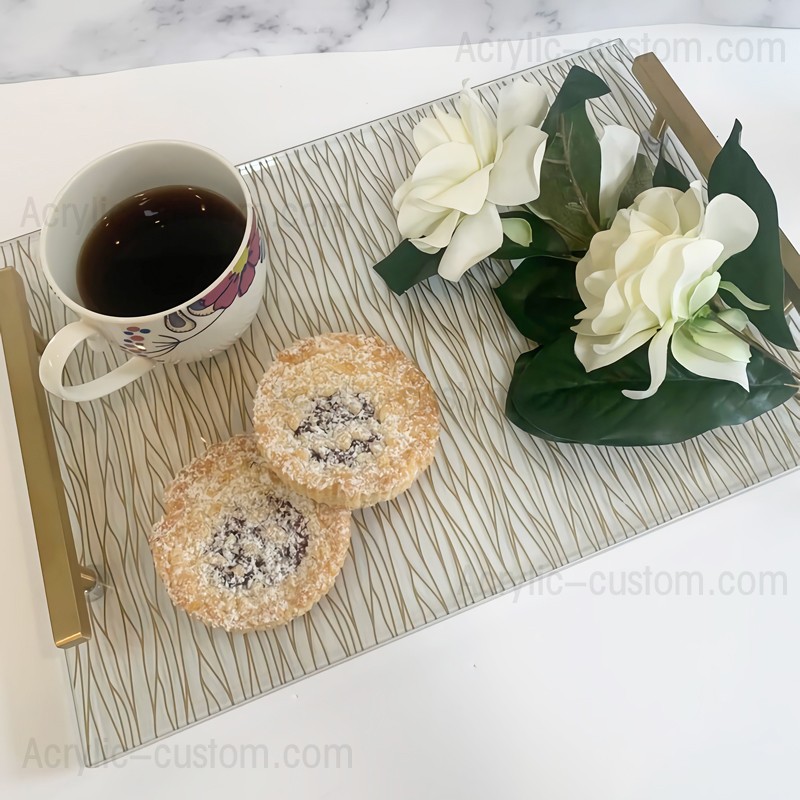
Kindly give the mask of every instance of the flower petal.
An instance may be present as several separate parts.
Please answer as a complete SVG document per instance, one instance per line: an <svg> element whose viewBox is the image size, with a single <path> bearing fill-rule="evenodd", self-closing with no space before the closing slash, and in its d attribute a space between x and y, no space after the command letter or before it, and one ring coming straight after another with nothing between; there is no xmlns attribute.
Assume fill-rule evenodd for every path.
<svg viewBox="0 0 800 800"><path fill-rule="evenodd" d="M402 238L416 238L428 235L451 211L445 208L432 206L425 201L409 193L398 211L397 220L397 226Z"/></svg>
<svg viewBox="0 0 800 800"><path fill-rule="evenodd" d="M172 331L178 333L184 333L192 330L196 328L197 324L194 320L189 319L182 311L176 311L164 316L164 322L167 328Z"/></svg>
<svg viewBox="0 0 800 800"><path fill-rule="evenodd" d="M578 333L575 343L575 354L586 370L590 372L616 362L648 341L655 334L655 329L649 329L635 334L617 348L612 351L602 354L596 352L595 348L600 344L606 343L612 337L600 337Z"/></svg>
<svg viewBox="0 0 800 800"><path fill-rule="evenodd" d="M610 336L607 342L595 343L594 350L599 355L604 355L614 352L627 343L632 338L648 331L648 339L658 330L658 322L650 310L641 305L634 308L632 313L628 317L620 331L616 334L603 330L597 332ZM593 328L597 329L597 319ZM623 357L619 354L617 358Z"/></svg>
<svg viewBox="0 0 800 800"><path fill-rule="evenodd" d="M525 219L519 218L508 217L506 218L501 218L502 229L505 236L515 243L523 247L527 247L531 244L533 236L531 226Z"/></svg>
<svg viewBox="0 0 800 800"><path fill-rule="evenodd" d="M682 256L684 261L683 270L679 278L675 283L671 300L673 316L678 319L688 319L692 314L690 307L690 300L696 286L702 279L715 270L714 266L722 249L722 244L716 241L700 239L693 239L682 249Z"/></svg>
<svg viewBox="0 0 800 800"><path fill-rule="evenodd" d="M422 157L415 168L412 177L414 185L430 180L444 181L451 184L460 182L482 168L474 148L468 144L457 142L448 142L435 148Z"/></svg>
<svg viewBox="0 0 800 800"><path fill-rule="evenodd" d="M684 251L687 246L686 240L677 238L665 242L658 248L652 260L646 267L641 275L640 292L641 299L657 318L659 325L663 325L667 319L673 315L672 293L684 270Z"/></svg>
<svg viewBox="0 0 800 800"><path fill-rule="evenodd" d="M438 206L434 206L427 202L429 198L434 196L444 190L452 182L443 178L431 178L424 181L415 182L410 178L400 186L393 197L393 205L398 214L406 202L412 202L431 213L438 214L445 210Z"/></svg>
<svg viewBox="0 0 800 800"><path fill-rule="evenodd" d="M751 310L764 311L770 308L769 304L765 304L757 302L751 299L735 285L728 281L720 281L719 289L726 291L733 295L738 301L742 305Z"/></svg>
<svg viewBox="0 0 800 800"><path fill-rule="evenodd" d="M689 300L689 315L693 316L715 296L720 284L720 276L718 272L715 272L701 280L694 289Z"/></svg>
<svg viewBox="0 0 800 800"><path fill-rule="evenodd" d="M680 233L680 218L676 207L676 203L683 193L678 190L668 187L655 187L639 195L635 206L637 214L640 218L640 224L650 227L665 236ZM635 231L632 214L632 222L631 229Z"/></svg>
<svg viewBox="0 0 800 800"><path fill-rule="evenodd" d="M490 174L487 199L495 204L508 206L519 205L536 200L540 193L540 175L548 135L536 127L524 126L514 130L503 143L502 151Z"/></svg>
<svg viewBox="0 0 800 800"><path fill-rule="evenodd" d="M427 244L425 236L408 240L418 249L422 252L430 254L438 253L441 248Z"/></svg>
<svg viewBox="0 0 800 800"><path fill-rule="evenodd" d="M599 141L601 157L599 204L601 223L605 225L615 216L622 190L632 175L640 142L638 134L628 127L616 125L608 125L604 129Z"/></svg>
<svg viewBox="0 0 800 800"><path fill-rule="evenodd" d="M238 288L238 295L243 296L248 290L253 282L256 274L256 270L254 265L248 262L243 269L241 273Z"/></svg>
<svg viewBox="0 0 800 800"><path fill-rule="evenodd" d="M487 202L477 214L464 217L456 229L451 241L440 262L438 272L444 279L457 282L468 269L493 253L502 243L503 232L500 217L496 206Z"/></svg>
<svg viewBox="0 0 800 800"><path fill-rule="evenodd" d="M495 123L477 94L470 88L466 87L462 90L457 103L461 119L480 162L481 167L485 166L494 162L497 145L497 135Z"/></svg>
<svg viewBox="0 0 800 800"><path fill-rule="evenodd" d="M738 360L732 360L714 351L700 345L694 341L688 330L681 328L673 338L671 348L673 356L681 365L694 374L714 379L731 381L738 384L749 392L749 384L747 376L747 362ZM732 334L724 332L732 338L737 338Z"/></svg>
<svg viewBox="0 0 800 800"><path fill-rule="evenodd" d="M463 215L459 211L455 210L447 214L425 237L416 237L409 240L417 247L424 252L431 253L439 252L438 250L449 245L454 231Z"/></svg>
<svg viewBox="0 0 800 800"><path fill-rule="evenodd" d="M758 231L758 219L754 211L740 198L730 194L720 194L710 201L705 212L705 217L700 234L700 238L718 241L724 246L718 260L719 265L733 255L746 249L750 246Z"/></svg>
<svg viewBox="0 0 800 800"><path fill-rule="evenodd" d="M663 382L666 376L668 347L675 325L674 320L668 320L666 324L655 334L650 342L648 353L648 360L651 376L650 386L645 391L623 390L622 394L631 399L645 399L654 395Z"/></svg>
<svg viewBox="0 0 800 800"><path fill-rule="evenodd" d="M441 107L437 105L433 109L434 116L441 126L449 140L455 142L470 143L469 135L461 120L458 116L448 113Z"/></svg>
<svg viewBox="0 0 800 800"><path fill-rule="evenodd" d="M603 300L611 287L614 283L616 276L613 269L606 270L598 270L586 276L581 294L585 298L584 302L587 307L584 311L588 312L585 316L593 317L598 315L598 308L594 306L596 300Z"/></svg>
<svg viewBox="0 0 800 800"><path fill-rule="evenodd" d="M512 131L521 126L530 126L539 127L547 114L548 104L546 93L538 84L519 78L502 89L499 96L497 118L497 129L500 139L506 139Z"/></svg>
<svg viewBox="0 0 800 800"><path fill-rule="evenodd" d="M220 284L209 292L202 300L205 307L213 306L214 310L218 310L229 307L237 295L238 284L240 276L239 273L230 273Z"/></svg>
<svg viewBox="0 0 800 800"><path fill-rule="evenodd" d="M706 326L697 326L692 322L686 325L686 332L697 345L711 352L730 360L748 363L750 359L750 346L744 340L727 330L715 321L710 320L717 328L710 328Z"/></svg>
<svg viewBox="0 0 800 800"><path fill-rule="evenodd" d="M680 230L684 236L697 237L703 222L705 212L702 195L702 185L700 181L693 181L687 191L677 200L676 205L680 221Z"/></svg>
<svg viewBox="0 0 800 800"><path fill-rule="evenodd" d="M415 126L413 132L413 137L414 143L420 155L423 156L436 147L442 144L452 141L448 134L447 130L435 116L434 118L425 118L419 121Z"/></svg>
<svg viewBox="0 0 800 800"><path fill-rule="evenodd" d="M717 316L728 325L739 331L743 331L749 323L749 320L745 312L739 309L730 308L732 309L725 309L717 313Z"/></svg>
<svg viewBox="0 0 800 800"><path fill-rule="evenodd" d="M487 166L471 174L462 181L452 185L430 198L429 203L451 209L455 209L466 214L476 214L482 207L486 200L489 187L491 166Z"/></svg>
<svg viewBox="0 0 800 800"><path fill-rule="evenodd" d="M397 189L394 194L392 200L392 205L395 211L399 211L402 204L413 187L413 182L411 177L408 177Z"/></svg>

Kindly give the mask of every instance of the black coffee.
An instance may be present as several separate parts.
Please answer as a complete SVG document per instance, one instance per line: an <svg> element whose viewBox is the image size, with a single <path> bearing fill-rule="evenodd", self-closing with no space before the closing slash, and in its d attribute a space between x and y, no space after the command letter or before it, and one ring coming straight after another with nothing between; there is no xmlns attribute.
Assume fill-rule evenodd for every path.
<svg viewBox="0 0 800 800"><path fill-rule="evenodd" d="M225 271L242 242L246 224L245 216L232 202L210 190L186 186L165 186L142 192L117 204L97 223L88 236L80 252L77 269L77 288L87 309L110 316L141 316L168 310L187 301L207 288Z"/></svg>

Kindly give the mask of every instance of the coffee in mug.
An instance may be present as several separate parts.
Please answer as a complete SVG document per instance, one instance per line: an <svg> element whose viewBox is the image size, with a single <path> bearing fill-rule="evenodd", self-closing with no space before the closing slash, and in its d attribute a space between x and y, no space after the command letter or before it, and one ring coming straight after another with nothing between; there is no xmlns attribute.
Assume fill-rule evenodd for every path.
<svg viewBox="0 0 800 800"><path fill-rule="evenodd" d="M246 224L246 217L230 200L208 189L190 186L166 186L145 190L117 204L94 225L80 251L77 268L78 291L86 308L105 315L125 317L165 311L192 297L214 282L227 267L241 242Z"/></svg>
<svg viewBox="0 0 800 800"><path fill-rule="evenodd" d="M216 153L201 146L179 141L148 141L118 149L85 166L60 192L43 227L40 244L43 272L53 292L79 318L56 332L41 357L39 375L45 389L66 400L91 401L117 390L151 370L157 364L193 361L212 356L232 344L247 330L261 305L267 277L265 246L250 193L239 170ZM129 360L109 372L81 385L65 385L63 371L70 354L85 341L97 348L103 339L126 354Z"/></svg>

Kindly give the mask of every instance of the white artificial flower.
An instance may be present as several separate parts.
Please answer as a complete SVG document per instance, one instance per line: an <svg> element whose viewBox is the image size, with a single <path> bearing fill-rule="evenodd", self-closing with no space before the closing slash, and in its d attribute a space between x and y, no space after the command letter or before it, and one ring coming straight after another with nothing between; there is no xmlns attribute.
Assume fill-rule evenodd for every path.
<svg viewBox="0 0 800 800"><path fill-rule="evenodd" d="M665 379L668 347L678 363L697 375L736 382L748 390L747 367L750 357L749 346L715 320L708 318L710 301L721 288L744 298L737 288L720 280L719 268L731 256L748 248L759 229L756 215L739 197L721 193L705 206L699 180L685 192L665 187L655 187L639 194L632 206L618 211L609 230L594 234L588 252L577 265L576 277L579 293L586 307L577 317L575 353L588 372L615 362L649 341L650 387L644 391L624 391L625 395L636 400L653 395ZM741 331L748 322L744 313L730 308L718 315L728 326ZM748 301L751 308L767 308Z"/></svg>
<svg viewBox="0 0 800 800"><path fill-rule="evenodd" d="M601 161L601 167L599 193L599 209L601 226L605 227L615 216L622 191L633 173L640 143L640 136L627 126L609 125L603 128L599 138Z"/></svg>
<svg viewBox="0 0 800 800"><path fill-rule="evenodd" d="M422 119L414 129L414 141L421 158L410 177L399 188L393 198L400 233L422 251L434 253L446 248L439 265L439 275L455 282L471 267L499 248L503 237L503 227L497 206L515 206L536 200L540 192L539 178L548 135L539 129L549 105L544 90L536 84L519 79L501 90L495 120L473 90L464 87L457 101L458 117L436 106L433 118Z"/></svg>

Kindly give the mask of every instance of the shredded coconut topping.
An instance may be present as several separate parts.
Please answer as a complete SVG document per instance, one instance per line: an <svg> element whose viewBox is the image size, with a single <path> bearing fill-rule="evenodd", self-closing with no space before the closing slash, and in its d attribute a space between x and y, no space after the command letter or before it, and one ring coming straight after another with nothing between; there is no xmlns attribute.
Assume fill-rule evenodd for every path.
<svg viewBox="0 0 800 800"><path fill-rule="evenodd" d="M250 590L256 584L272 586L280 583L296 570L305 555L308 545L308 523L305 517L286 500L269 499L270 512L268 517L257 523L252 523L239 511L223 519L220 527L215 531L207 551L209 555L208 563L212 578L221 585L230 590Z"/></svg>
<svg viewBox="0 0 800 800"><path fill-rule="evenodd" d="M308 450L313 460L327 464L337 464L353 467L358 463L360 456L381 452L383 437L380 430L380 423L375 415L375 408L364 392L356 393L343 389L331 395L314 398L312 411L295 430L294 434Z"/></svg>

